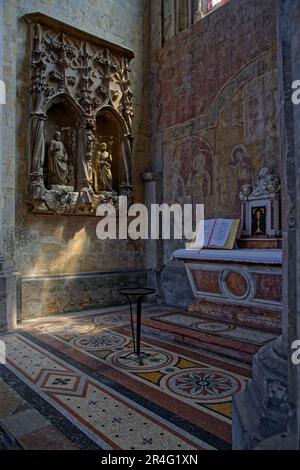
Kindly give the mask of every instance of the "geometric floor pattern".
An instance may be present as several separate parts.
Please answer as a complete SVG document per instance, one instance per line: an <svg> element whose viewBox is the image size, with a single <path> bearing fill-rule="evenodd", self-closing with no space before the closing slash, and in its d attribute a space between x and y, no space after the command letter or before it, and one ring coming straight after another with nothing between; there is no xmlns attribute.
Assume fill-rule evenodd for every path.
<svg viewBox="0 0 300 470"><path fill-rule="evenodd" d="M192 330L204 332L223 337L239 340L260 346L261 346L274 339L279 335L275 334L240 326L213 320L206 320L186 313L177 312L152 317L157 321L168 324L186 327Z"/></svg>
<svg viewBox="0 0 300 470"><path fill-rule="evenodd" d="M249 368L167 341L162 341L148 337L142 337L142 350L145 354L143 366L137 362L133 352L127 313L119 311L110 314L62 317L31 323L23 327L18 332L0 337L6 344L8 361L5 368L27 388L58 413L66 434L70 425L101 449L146 449L150 450L229 449L231 445L231 404L233 395L243 389L250 376Z"/></svg>

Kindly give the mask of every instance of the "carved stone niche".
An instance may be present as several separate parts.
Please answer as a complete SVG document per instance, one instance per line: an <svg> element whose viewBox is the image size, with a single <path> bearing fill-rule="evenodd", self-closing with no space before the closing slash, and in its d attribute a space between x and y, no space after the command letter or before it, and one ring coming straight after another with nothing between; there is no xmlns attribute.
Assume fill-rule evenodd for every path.
<svg viewBox="0 0 300 470"><path fill-rule="evenodd" d="M119 194L132 197L131 174L132 130L133 107L129 63L134 56L132 51L87 34L40 13L34 13L24 16L30 27L31 43L31 109L30 132L30 162L31 166L28 202L33 212L43 213L95 215L98 205L109 202L117 204Z"/></svg>

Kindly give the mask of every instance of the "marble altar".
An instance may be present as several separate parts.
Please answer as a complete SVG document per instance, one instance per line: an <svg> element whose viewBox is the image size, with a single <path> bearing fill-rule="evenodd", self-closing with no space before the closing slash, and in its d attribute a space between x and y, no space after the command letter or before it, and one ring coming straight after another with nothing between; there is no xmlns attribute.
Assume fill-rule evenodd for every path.
<svg viewBox="0 0 300 470"><path fill-rule="evenodd" d="M280 333L281 327L282 293L282 249L238 249L229 251L223 250L197 250L185 249L173 252L173 258L184 262L195 300L193 304L189 306L189 311L198 312L209 318L216 318L220 320L234 322L239 325L250 326Z"/></svg>

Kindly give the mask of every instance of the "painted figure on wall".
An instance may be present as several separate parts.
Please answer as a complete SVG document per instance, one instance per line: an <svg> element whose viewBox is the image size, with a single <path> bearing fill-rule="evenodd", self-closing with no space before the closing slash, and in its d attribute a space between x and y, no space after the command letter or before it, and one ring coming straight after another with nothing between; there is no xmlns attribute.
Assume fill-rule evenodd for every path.
<svg viewBox="0 0 300 470"><path fill-rule="evenodd" d="M99 145L100 150L97 152L96 157L95 180L95 190L97 194L103 191L112 192L113 190L113 180L111 168L112 162L112 155L107 150L107 144L103 142Z"/></svg>
<svg viewBox="0 0 300 470"><path fill-rule="evenodd" d="M181 161L179 160L174 160L173 163L173 171L172 176L170 180L170 204L184 204L186 201L186 186L183 178L180 173L181 169Z"/></svg>
<svg viewBox="0 0 300 470"><path fill-rule="evenodd" d="M165 168L166 170L167 187L166 192L172 203L179 203L184 204L191 200L196 203L203 203L204 199L211 196L213 189L213 170L212 166L213 158L213 150L209 141L201 136L195 135L183 139L177 143L173 144L169 152L168 159L168 163Z"/></svg>
<svg viewBox="0 0 300 470"><path fill-rule="evenodd" d="M61 185L65 186L69 184L70 179L70 175L68 165L68 156L64 145L61 139L61 132L57 130L54 134L53 139L49 144L48 157L48 179L49 185Z"/></svg>
<svg viewBox="0 0 300 470"><path fill-rule="evenodd" d="M210 195L212 190L212 185L211 176L208 170L206 169L207 165L207 157L204 152L200 152L195 158L193 162L193 171L197 172L193 175L194 183L199 187L200 195L205 196Z"/></svg>
<svg viewBox="0 0 300 470"><path fill-rule="evenodd" d="M237 174L237 180L239 188L246 184L250 184L253 183L253 179L254 169L253 165L249 157L247 156L246 151L243 145L238 145L232 150L231 159L229 165L235 169Z"/></svg>

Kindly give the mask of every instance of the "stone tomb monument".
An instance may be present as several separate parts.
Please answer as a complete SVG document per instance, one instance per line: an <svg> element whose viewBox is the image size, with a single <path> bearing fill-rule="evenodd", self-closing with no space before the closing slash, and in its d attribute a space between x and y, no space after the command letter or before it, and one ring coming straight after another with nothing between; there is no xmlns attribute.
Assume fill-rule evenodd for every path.
<svg viewBox="0 0 300 470"><path fill-rule="evenodd" d="M130 197L132 192L131 179L132 127L133 110L129 63L133 57L132 51L82 32L44 15L39 13L24 16L30 27L31 43L31 82L30 162L31 166L28 201L30 207L33 212L40 213L95 215L98 205L106 201L117 203L118 195L126 195Z"/></svg>

